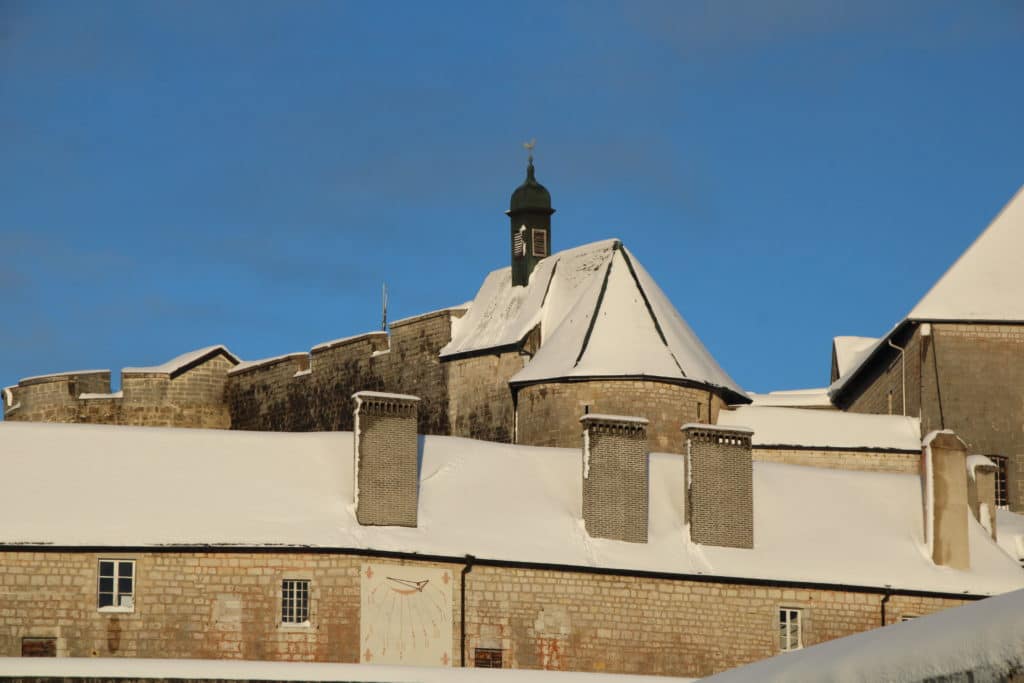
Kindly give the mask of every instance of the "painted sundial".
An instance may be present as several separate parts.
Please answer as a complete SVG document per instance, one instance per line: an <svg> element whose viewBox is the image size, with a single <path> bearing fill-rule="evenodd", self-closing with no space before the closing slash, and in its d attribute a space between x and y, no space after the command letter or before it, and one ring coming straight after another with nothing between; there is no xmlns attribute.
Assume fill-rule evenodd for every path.
<svg viewBox="0 0 1024 683"><path fill-rule="evenodd" d="M430 666L450 666L452 643L452 574L450 570L430 567L367 563L361 569L360 662L373 663Z"/></svg>

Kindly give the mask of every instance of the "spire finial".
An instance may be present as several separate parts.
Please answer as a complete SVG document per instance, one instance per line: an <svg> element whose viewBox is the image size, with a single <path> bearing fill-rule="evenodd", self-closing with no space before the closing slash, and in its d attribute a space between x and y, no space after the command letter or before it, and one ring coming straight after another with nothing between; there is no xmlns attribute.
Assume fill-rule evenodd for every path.
<svg viewBox="0 0 1024 683"><path fill-rule="evenodd" d="M528 163L532 166L533 158L533 150L536 145L536 139L532 138L529 142L522 143L523 148L528 151Z"/></svg>

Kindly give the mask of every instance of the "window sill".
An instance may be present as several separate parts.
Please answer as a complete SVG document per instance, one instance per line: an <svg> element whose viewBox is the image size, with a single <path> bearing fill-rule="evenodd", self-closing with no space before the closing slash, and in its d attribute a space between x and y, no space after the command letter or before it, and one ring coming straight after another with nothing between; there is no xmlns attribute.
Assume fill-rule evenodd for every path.
<svg viewBox="0 0 1024 683"><path fill-rule="evenodd" d="M310 621L307 621L299 623L285 623L283 622L278 625L280 629L293 630L307 630L312 629L312 625Z"/></svg>
<svg viewBox="0 0 1024 683"><path fill-rule="evenodd" d="M97 612L104 613L134 613L134 608L130 607L110 606L106 606L104 607L99 607Z"/></svg>

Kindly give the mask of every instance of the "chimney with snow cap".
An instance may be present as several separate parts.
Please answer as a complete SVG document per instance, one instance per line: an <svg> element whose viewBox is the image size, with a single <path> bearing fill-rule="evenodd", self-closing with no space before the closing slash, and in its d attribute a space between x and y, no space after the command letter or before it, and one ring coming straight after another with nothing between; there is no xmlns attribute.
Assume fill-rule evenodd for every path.
<svg viewBox="0 0 1024 683"><path fill-rule="evenodd" d="M647 419L635 417L592 414L585 414L579 420L583 424L582 501L582 514L587 532L593 537L641 543L648 541L649 476L648 471Z"/></svg>
<svg viewBox="0 0 1024 683"><path fill-rule="evenodd" d="M968 503L974 516L989 533L993 540L997 540L996 517L996 478L997 466L992 460L983 455L971 455L966 458L968 478Z"/></svg>
<svg viewBox="0 0 1024 683"><path fill-rule="evenodd" d="M970 568L968 536L968 497L966 444L950 430L930 432L923 441L921 472L924 512L925 540L934 564L965 570Z"/></svg>
<svg viewBox="0 0 1024 683"><path fill-rule="evenodd" d="M365 391L352 395L355 402L354 423L354 465L353 490L357 521L363 525L375 525L416 527L418 504L418 453L417 420L419 398L415 396Z"/></svg>
<svg viewBox="0 0 1024 683"><path fill-rule="evenodd" d="M691 540L697 544L741 548L754 548L753 529L752 430L741 427L723 427L706 424L685 424L682 428L686 442L686 515L689 522Z"/></svg>

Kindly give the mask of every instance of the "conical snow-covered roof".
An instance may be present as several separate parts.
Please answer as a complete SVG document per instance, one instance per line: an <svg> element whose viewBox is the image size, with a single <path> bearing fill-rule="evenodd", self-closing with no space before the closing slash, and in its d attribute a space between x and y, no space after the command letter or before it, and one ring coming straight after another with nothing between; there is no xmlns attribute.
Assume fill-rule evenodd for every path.
<svg viewBox="0 0 1024 683"><path fill-rule="evenodd" d="M442 357L455 357L517 346L539 324L541 339L539 349L522 370L511 378L511 384L525 384L550 380L592 377L645 377L701 383L727 392L731 399L745 400L745 393L717 363L644 268L618 240L607 240L560 252L540 262L526 287L512 287L510 267L494 271L488 276L465 316L454 323L452 340L441 352Z"/></svg>
<svg viewBox="0 0 1024 683"><path fill-rule="evenodd" d="M1024 253L1024 187L1022 187L969 248L965 251L909 313L907 320L932 321L954 320L961 321L1024 321L1024 271L1022 257Z"/></svg>

